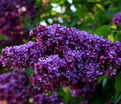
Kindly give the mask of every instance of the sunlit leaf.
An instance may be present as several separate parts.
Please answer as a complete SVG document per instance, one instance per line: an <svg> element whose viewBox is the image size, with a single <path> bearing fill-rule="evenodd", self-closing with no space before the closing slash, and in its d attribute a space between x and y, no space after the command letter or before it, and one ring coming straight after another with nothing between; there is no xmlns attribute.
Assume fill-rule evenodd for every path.
<svg viewBox="0 0 121 104"><path fill-rule="evenodd" d="M84 18L86 15L88 11L86 7L84 6L80 7L82 8L77 8L77 12L76 13L79 18Z"/></svg>
<svg viewBox="0 0 121 104"><path fill-rule="evenodd" d="M120 41L121 43L121 31L119 31L116 35L116 36L115 40L118 41Z"/></svg>
<svg viewBox="0 0 121 104"><path fill-rule="evenodd" d="M69 103L71 100L71 94L70 90L68 90L65 95L65 104L69 104Z"/></svg>
<svg viewBox="0 0 121 104"><path fill-rule="evenodd" d="M121 71L116 77L115 87L116 93L115 98L119 97L118 96L121 92Z"/></svg>
<svg viewBox="0 0 121 104"><path fill-rule="evenodd" d="M106 38L108 34L110 31L108 25L103 25L103 26L97 29L94 33L95 34L99 36L104 36Z"/></svg>
<svg viewBox="0 0 121 104"><path fill-rule="evenodd" d="M113 34L109 34L108 36L109 37L107 38L113 42L114 40L114 38Z"/></svg>

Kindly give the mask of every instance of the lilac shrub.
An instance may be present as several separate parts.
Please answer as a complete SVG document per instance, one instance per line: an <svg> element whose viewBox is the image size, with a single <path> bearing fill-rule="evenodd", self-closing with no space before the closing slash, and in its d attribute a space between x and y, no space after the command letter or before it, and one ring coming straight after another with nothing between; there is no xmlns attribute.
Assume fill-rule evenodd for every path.
<svg viewBox="0 0 121 104"><path fill-rule="evenodd" d="M34 48L34 52L32 47L29 48L29 52L28 52L26 47L29 47L29 44L27 45L16 46L12 47L8 47L2 50L1 60L4 66L8 65L13 67L11 68L14 69L24 69L28 67L33 66L34 72L35 72L31 78L31 81L33 85L40 87L46 92L54 91L58 89L60 85L70 88L73 96L93 96L95 91L97 90L98 86L97 82L99 77L104 75L106 74L111 78L115 76L116 74L116 69L120 68L121 60L121 43L119 42L111 42L110 40L106 39L103 38L93 34L90 34L84 31L77 30L76 28L67 28L67 27L55 24L56 25L49 26L47 27L40 25L30 31L30 36L35 36L37 41L37 42L33 43L36 44L38 48ZM32 61L32 66L31 64Z"/></svg>
<svg viewBox="0 0 121 104"><path fill-rule="evenodd" d="M27 104L29 101L30 97L34 96L35 91L34 90L32 87L28 86L26 86L28 78L28 76L24 74L20 74L16 72L10 72L6 74L1 74L0 77L0 101L7 101L8 103L9 104Z"/></svg>
<svg viewBox="0 0 121 104"><path fill-rule="evenodd" d="M104 76L102 75L108 74L110 78L117 74L116 73L116 68L120 67L121 61L120 53L121 46L120 48L121 43L119 42L112 42L107 39L105 39L92 34L88 34L88 33L84 31L80 31L74 28L67 28L64 26L58 25L54 25L47 27L45 27L40 25L33 29L30 33L31 36L37 36L37 42L38 44L42 44L47 56L44 60L44 63L42 58L40 58L38 64L35 64L35 73L33 76L35 83L39 83L40 80L40 84L44 83L45 90L52 88L52 90L54 90L53 88L55 88L60 85L71 87L73 96L85 96L85 94L87 94L94 93L96 87L99 76ZM49 61L52 56L49 55L54 55L57 54L58 58L53 60L54 61L50 63L52 64L46 63ZM55 60L63 60L61 64L61 62L56 63ZM56 72L51 66L55 66ZM51 68L52 70L54 71L50 72ZM45 85L49 84L48 87ZM46 68L42 66L47 66ZM54 86L57 85L56 87Z"/></svg>
<svg viewBox="0 0 121 104"><path fill-rule="evenodd" d="M113 19L113 23L119 25L120 27L121 23L121 12L118 12Z"/></svg>

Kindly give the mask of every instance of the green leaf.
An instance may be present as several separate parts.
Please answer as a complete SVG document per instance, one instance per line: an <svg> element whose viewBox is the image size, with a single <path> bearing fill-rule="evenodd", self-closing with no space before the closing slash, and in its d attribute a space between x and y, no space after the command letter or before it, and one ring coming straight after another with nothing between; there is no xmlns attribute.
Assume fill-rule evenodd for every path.
<svg viewBox="0 0 121 104"><path fill-rule="evenodd" d="M103 81L103 86L104 88L107 82L107 78L104 78Z"/></svg>
<svg viewBox="0 0 121 104"><path fill-rule="evenodd" d="M79 18L84 18L88 12L87 8L84 6L83 6L80 8L81 7L77 8L77 12L76 13Z"/></svg>
<svg viewBox="0 0 121 104"><path fill-rule="evenodd" d="M34 72L32 72L34 71L29 68L26 68L26 70L24 72L29 75L32 76Z"/></svg>
<svg viewBox="0 0 121 104"><path fill-rule="evenodd" d="M40 7L40 6L42 2L41 0L36 0L34 7L36 8Z"/></svg>
<svg viewBox="0 0 121 104"><path fill-rule="evenodd" d="M4 35L0 35L0 40L9 40L9 38Z"/></svg>
<svg viewBox="0 0 121 104"><path fill-rule="evenodd" d="M121 31L119 31L116 35L116 36L115 40L118 41L120 41L121 43Z"/></svg>
<svg viewBox="0 0 121 104"><path fill-rule="evenodd" d="M69 103L71 100L71 94L70 90L68 90L65 95L65 104L69 104Z"/></svg>
<svg viewBox="0 0 121 104"><path fill-rule="evenodd" d="M118 104L121 99L121 95L119 96L118 97L114 102L116 104Z"/></svg>
<svg viewBox="0 0 121 104"><path fill-rule="evenodd" d="M103 25L103 26L97 29L94 33L95 34L99 36L104 36L106 38L108 34L110 31L110 30L108 25Z"/></svg>
<svg viewBox="0 0 121 104"><path fill-rule="evenodd" d="M109 74L105 74L103 77L103 82L102 83L103 87L105 87L107 83L108 75Z"/></svg>
<svg viewBox="0 0 121 104"><path fill-rule="evenodd" d="M98 79L98 84L102 82L101 81L103 80L103 77L101 75Z"/></svg>
<svg viewBox="0 0 121 104"><path fill-rule="evenodd" d="M61 97L62 97L66 94L65 93L62 86L60 86L60 87L57 92L58 92L58 96Z"/></svg>
<svg viewBox="0 0 121 104"><path fill-rule="evenodd" d="M102 86L105 87L107 83L108 75L106 73L104 76L100 76L98 79L98 84L101 83L102 83Z"/></svg>
<svg viewBox="0 0 121 104"><path fill-rule="evenodd" d="M113 42L114 42L114 38L113 34L109 34L108 37L109 40Z"/></svg>
<svg viewBox="0 0 121 104"><path fill-rule="evenodd" d="M52 3L62 4L67 1L65 0L52 0Z"/></svg>
<svg viewBox="0 0 121 104"><path fill-rule="evenodd" d="M116 91L115 98L119 97L118 96L121 92L121 72L116 76L115 89Z"/></svg>
<svg viewBox="0 0 121 104"><path fill-rule="evenodd" d="M54 95L55 92L53 91L49 93L47 93L48 96L53 95Z"/></svg>
<svg viewBox="0 0 121 104"><path fill-rule="evenodd" d="M86 0L89 2L96 2L98 0Z"/></svg>
<svg viewBox="0 0 121 104"><path fill-rule="evenodd" d="M80 104L80 102L82 102L86 100L85 98L79 97L73 97L71 100L72 104Z"/></svg>

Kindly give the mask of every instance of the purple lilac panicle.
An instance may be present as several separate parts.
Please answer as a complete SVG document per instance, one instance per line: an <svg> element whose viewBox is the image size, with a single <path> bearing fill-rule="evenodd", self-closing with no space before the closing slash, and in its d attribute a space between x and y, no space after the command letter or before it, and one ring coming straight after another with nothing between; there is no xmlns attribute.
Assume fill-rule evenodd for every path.
<svg viewBox="0 0 121 104"><path fill-rule="evenodd" d="M23 71L25 68L30 67L32 68L34 64L35 63L37 62L39 57L42 56L43 50L44 52L43 48L40 47L42 46L37 44L37 43L30 41L29 41L28 45L24 44L25 45L16 46L6 47L6 48L2 50L2 53L1 58L3 66L8 66L12 65L13 66L11 68L15 70ZM12 64L11 63L12 61Z"/></svg>
<svg viewBox="0 0 121 104"><path fill-rule="evenodd" d="M118 12L113 19L113 23L120 26L121 24L121 12Z"/></svg>
<svg viewBox="0 0 121 104"><path fill-rule="evenodd" d="M66 28L65 26L57 25L53 25L48 27L45 27L40 25L38 26L34 29L30 31L30 36L36 36L37 42L37 43L42 45L45 50L45 55L50 56L49 58L52 58L52 55L58 55L58 58L60 58L60 60L63 60L63 67L59 64L54 65L56 64L55 60L57 59L51 59L51 64L48 63L48 58L44 59L44 64L41 58L38 63L39 64L35 64L35 74L34 74L32 79L34 79L33 82L35 81L35 83L39 82L43 85L42 83L45 83L49 81L50 86L52 87L45 87L45 89L52 88L53 91L55 87L53 86L60 84L64 86L69 86L72 90L72 92L80 91L80 96L82 96L86 95L81 93L91 92L92 87L95 90L98 77L108 73L109 77L113 77L116 73L116 68L120 67L121 61L121 56L120 52L121 48L121 43L119 42L112 42L107 39L102 38L104 37L99 37L95 35L87 33L88 32L78 30L75 28ZM55 66L56 71L52 69L50 73L50 70L51 66ZM92 90L92 93L94 93L94 90ZM58 63L61 63L59 60L58 61ZM46 69L45 67L41 66L46 66ZM44 80L40 80L43 79L44 77Z"/></svg>
<svg viewBox="0 0 121 104"><path fill-rule="evenodd" d="M26 0L0 0L0 12L1 10L0 15L0 35L6 35L8 37L14 39L12 38L16 39L14 38L20 38L23 33L24 27L21 21L20 20L21 17L26 14L26 17L32 14L30 13L34 11L33 6L34 3L33 2L29 2Z"/></svg>
<svg viewBox="0 0 121 104"><path fill-rule="evenodd" d="M47 27L40 25L30 31L30 36L36 36L37 44L41 46L40 50L44 50L44 53L43 51L39 51L35 49L37 53L30 52L26 55L33 53L32 56L35 55L39 55L37 54L41 55L35 58L35 57L28 58L28 56L24 58L24 59L28 61L22 61L22 65L21 63L19 67L29 67L30 65L26 66L26 62L31 62L31 58L36 61L33 62L34 66L34 70L35 72L32 77L31 80L34 85L36 85L41 86L46 92L56 90L61 84L65 87L69 87L71 89L73 96L85 96L90 94L92 96L97 87L97 81L100 75L101 76L102 76L106 74L111 78L116 75L116 69L120 67L121 61L121 43L119 42L112 42L107 39L105 39L96 35L90 34L84 31L77 30L76 28L67 28L64 26L59 25L55 24L56 25L49 26ZM3 63L3 65L6 65L6 63L13 63L12 65L16 70L17 64L14 63L18 63L23 56L24 52L25 54L27 53L23 50L22 55L17 55L15 61L13 57L13 56L8 53L11 53L7 50L11 49L11 48L5 48L4 50L3 48L1 59ZM20 53L17 50L16 54ZM16 47L12 47L13 50ZM22 46L18 46L19 48ZM74 93L77 92L79 93Z"/></svg>
<svg viewBox="0 0 121 104"><path fill-rule="evenodd" d="M41 94L35 96L34 99L34 103L37 104L63 104L65 103L61 102L57 94L55 93L54 95L48 96L44 93L43 94L39 95Z"/></svg>
<svg viewBox="0 0 121 104"><path fill-rule="evenodd" d="M33 96L34 90L32 87L26 86L27 82L28 76L24 74L20 74L16 72L10 72L6 74L1 74L0 77L0 101L4 101L3 100L7 101L8 104L27 104L29 102L29 98Z"/></svg>

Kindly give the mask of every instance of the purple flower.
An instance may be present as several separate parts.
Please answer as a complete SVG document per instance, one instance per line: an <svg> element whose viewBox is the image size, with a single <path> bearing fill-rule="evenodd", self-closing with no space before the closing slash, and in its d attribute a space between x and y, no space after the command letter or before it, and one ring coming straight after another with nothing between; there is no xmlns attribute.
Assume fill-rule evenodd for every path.
<svg viewBox="0 0 121 104"><path fill-rule="evenodd" d="M113 19L113 23L119 25L120 27L121 23L121 12L118 12Z"/></svg>
<svg viewBox="0 0 121 104"><path fill-rule="evenodd" d="M39 59L41 55L42 56L43 51L44 51L42 47L41 49L41 45L39 45L36 43L30 41L27 46L25 43L24 45L16 46L6 47L6 48L2 50L2 53L1 58L3 66L11 66L9 65L13 66L11 68L15 70L23 71L24 69L29 67L33 68L34 63L38 62L38 57Z"/></svg>
<svg viewBox="0 0 121 104"><path fill-rule="evenodd" d="M30 97L34 96L34 94L36 94L34 89L32 87L26 86L28 78L27 75L23 74L20 74L15 72L11 72L6 74L1 74L0 77L0 100L4 100L8 102L8 104L27 104L29 101Z"/></svg>
<svg viewBox="0 0 121 104"><path fill-rule="evenodd" d="M26 16L32 15L34 11L34 10L33 6L34 2L29 2L26 0L1 0L0 3L0 12L1 10L0 15L0 35L5 35L10 38L14 39L19 38L19 40L22 34L23 36L24 28L24 27L20 19L20 18L26 14Z"/></svg>
<svg viewBox="0 0 121 104"><path fill-rule="evenodd" d="M55 93L54 95L48 96L44 93L43 94L39 94L34 97L34 103L37 104L63 104L65 103L61 102L57 94Z"/></svg>

